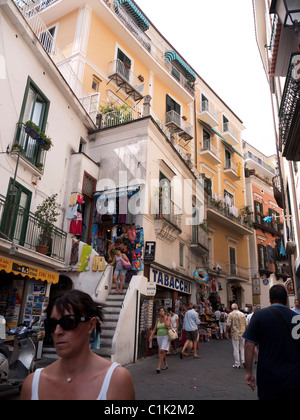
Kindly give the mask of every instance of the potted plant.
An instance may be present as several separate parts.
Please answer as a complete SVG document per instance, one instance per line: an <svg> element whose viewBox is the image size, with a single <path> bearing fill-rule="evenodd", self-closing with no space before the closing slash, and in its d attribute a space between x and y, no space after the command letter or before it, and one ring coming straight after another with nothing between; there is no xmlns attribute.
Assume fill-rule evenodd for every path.
<svg viewBox="0 0 300 420"><path fill-rule="evenodd" d="M30 120L25 123L25 131L29 136L35 140L37 140L38 139L40 135L40 131L39 127Z"/></svg>
<svg viewBox="0 0 300 420"><path fill-rule="evenodd" d="M45 134L41 132L39 136L38 142L41 148L44 150L48 151L53 145L51 138L46 136Z"/></svg>
<svg viewBox="0 0 300 420"><path fill-rule="evenodd" d="M35 216L38 226L40 229L39 242L36 246L36 251L45 255L48 253L49 247L51 243L52 235L54 227L54 222L55 224L59 215L57 211L56 198L57 200L57 194L53 194L53 195L44 200L42 204L37 207L37 211L35 212Z"/></svg>

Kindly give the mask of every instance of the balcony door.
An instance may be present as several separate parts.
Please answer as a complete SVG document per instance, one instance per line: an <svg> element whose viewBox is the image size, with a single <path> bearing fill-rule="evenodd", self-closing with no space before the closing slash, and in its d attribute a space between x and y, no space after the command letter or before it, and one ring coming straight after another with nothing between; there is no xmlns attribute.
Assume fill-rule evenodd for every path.
<svg viewBox="0 0 300 420"><path fill-rule="evenodd" d="M128 81L130 81L130 77L131 61L126 55L124 52L119 49L118 50L118 55L117 57L120 62L123 63L118 66L118 72Z"/></svg>
<svg viewBox="0 0 300 420"><path fill-rule="evenodd" d="M29 212L32 197L32 193L20 184L16 182L14 182L11 178L9 186L1 224L1 232L3 232L5 236L9 238L16 243L22 246L24 245L26 237L27 228Z"/></svg>
<svg viewBox="0 0 300 420"><path fill-rule="evenodd" d="M232 247L229 248L230 260L230 275L232 276L236 276L237 274L236 257L236 249Z"/></svg>

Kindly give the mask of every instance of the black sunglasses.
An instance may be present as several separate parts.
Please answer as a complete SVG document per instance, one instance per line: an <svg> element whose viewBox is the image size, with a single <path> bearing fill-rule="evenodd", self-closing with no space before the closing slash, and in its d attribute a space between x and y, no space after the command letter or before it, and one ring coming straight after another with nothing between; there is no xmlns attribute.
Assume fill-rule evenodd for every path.
<svg viewBox="0 0 300 420"><path fill-rule="evenodd" d="M46 320L45 323L45 327L47 331L51 334L55 332L57 325L61 325L59 326L65 331L70 331L76 329L80 323L86 322L90 320L92 318L88 317L82 317L74 315L67 315L58 320L51 318L50 320Z"/></svg>

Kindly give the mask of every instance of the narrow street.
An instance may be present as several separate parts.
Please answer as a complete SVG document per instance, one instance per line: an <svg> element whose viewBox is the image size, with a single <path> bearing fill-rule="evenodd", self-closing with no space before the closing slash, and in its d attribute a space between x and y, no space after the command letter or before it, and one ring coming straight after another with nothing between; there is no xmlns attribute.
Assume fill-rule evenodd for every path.
<svg viewBox="0 0 300 420"><path fill-rule="evenodd" d="M200 359L195 359L191 356L181 360L179 355L170 355L167 360L169 365L169 369L158 374L156 372L158 360L157 356L152 357L131 365L127 366L133 378L135 386L137 400L206 400L257 400L257 392L253 393L245 383L245 369L236 370L232 368L233 363L232 348L231 340L213 340L208 343L199 343L199 349L198 354L202 356Z"/></svg>

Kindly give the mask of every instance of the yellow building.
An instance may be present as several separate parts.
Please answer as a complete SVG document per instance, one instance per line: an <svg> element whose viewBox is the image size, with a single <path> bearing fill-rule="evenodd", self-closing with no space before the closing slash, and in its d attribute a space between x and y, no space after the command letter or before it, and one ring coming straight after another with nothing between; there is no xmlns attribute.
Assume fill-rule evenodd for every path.
<svg viewBox="0 0 300 420"><path fill-rule="evenodd" d="M248 244L248 237L253 231L247 223L247 212L245 208L245 182L242 151L242 139L243 123L236 115L184 59L182 55L165 39L133 0L46 0L35 4L27 16L33 29L77 96L82 97L82 102L99 128L106 128L142 118L145 98L151 103L151 116L198 178L204 178L207 202L206 214L203 226L208 234L205 247L210 251L202 254L201 264L214 281L214 293L216 284L220 286L219 295L225 307L235 300L242 307L252 303L252 293ZM98 111L102 116L97 118Z"/></svg>

